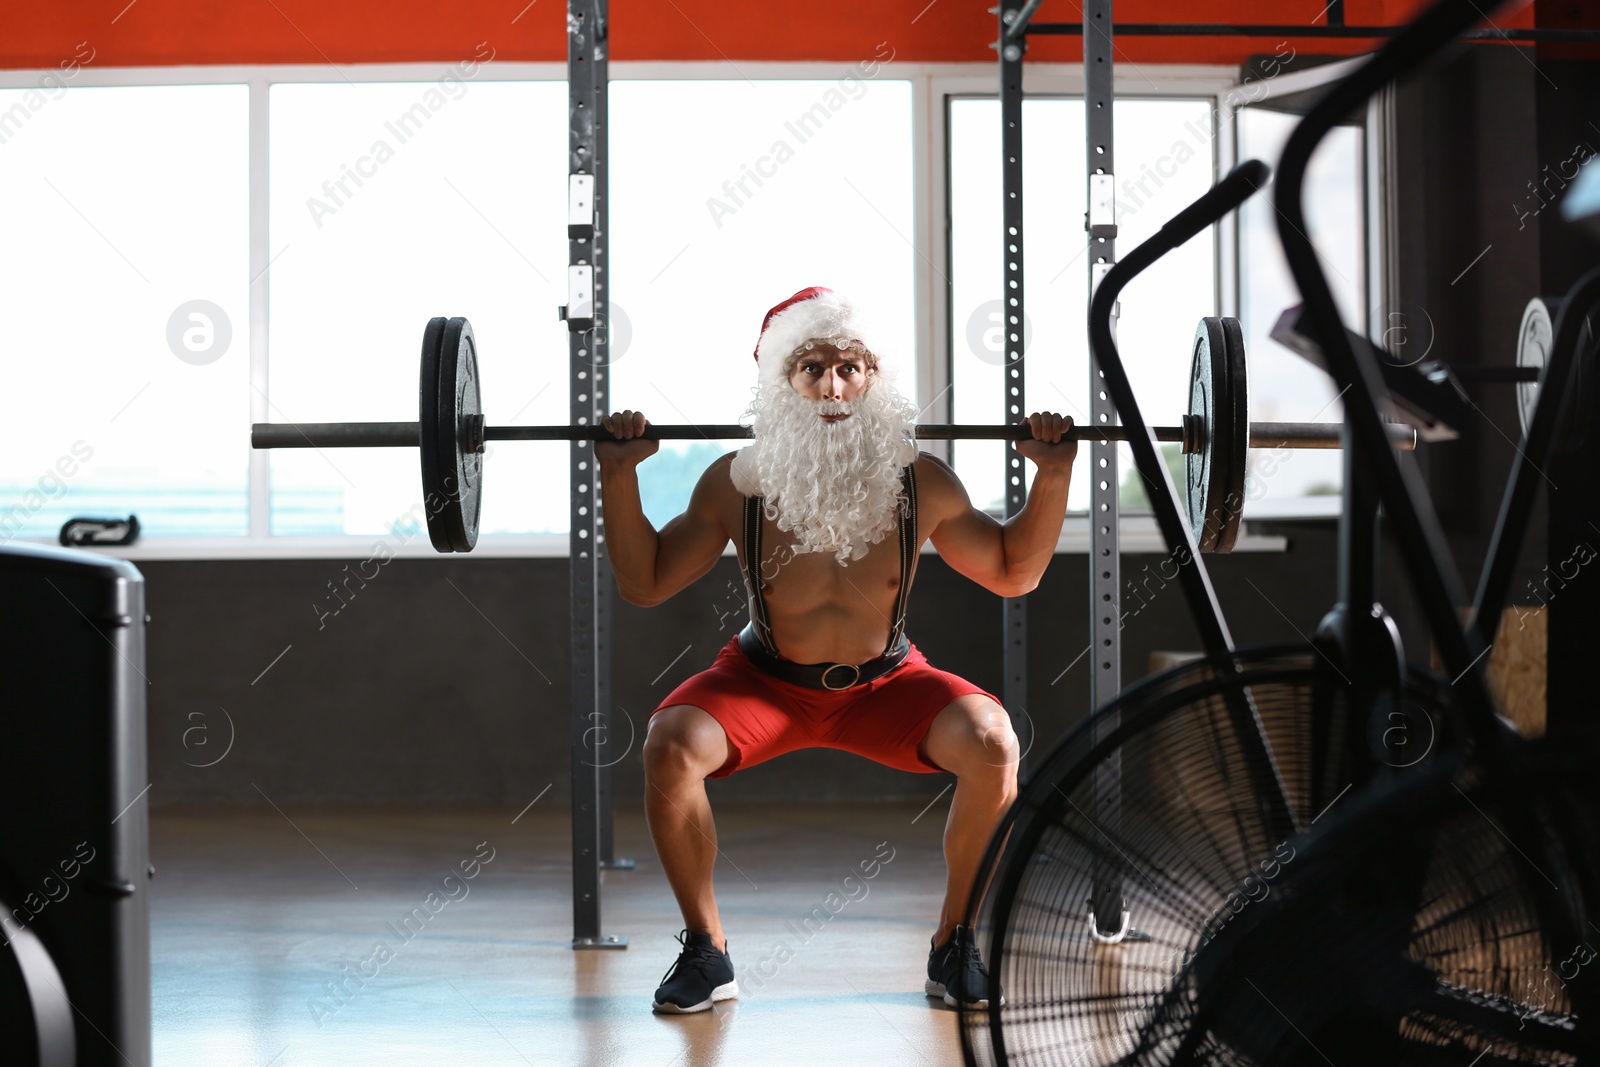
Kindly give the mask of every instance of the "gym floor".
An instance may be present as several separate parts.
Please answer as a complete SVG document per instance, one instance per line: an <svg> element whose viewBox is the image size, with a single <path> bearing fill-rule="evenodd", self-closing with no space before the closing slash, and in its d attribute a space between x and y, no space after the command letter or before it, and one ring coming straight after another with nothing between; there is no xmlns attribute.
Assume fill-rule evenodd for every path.
<svg viewBox="0 0 1600 1067"><path fill-rule="evenodd" d="M651 1067L775 1064L959 1065L956 1014L922 993L927 952L944 884L940 841L949 797L931 803L739 805L718 813L717 889L741 996L697 1016L665 1017L650 1012L650 996L677 953L680 922L638 804L616 807L615 849L638 867L604 874L604 932L628 938L627 950L572 951L569 813L544 803L525 812L495 807L344 808L156 808L152 813L155 1062L167 1067L228 1063L281 1067L330 1063L604 1065ZM846 877L874 858L886 858L870 881L846 883Z"/></svg>

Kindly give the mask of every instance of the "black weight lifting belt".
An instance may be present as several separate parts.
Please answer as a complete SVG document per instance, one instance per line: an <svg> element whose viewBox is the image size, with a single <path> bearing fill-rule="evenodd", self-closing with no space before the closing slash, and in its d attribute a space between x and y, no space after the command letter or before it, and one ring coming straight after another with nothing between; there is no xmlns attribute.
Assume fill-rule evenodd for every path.
<svg viewBox="0 0 1600 1067"><path fill-rule="evenodd" d="M832 663L798 664L781 657L773 640L759 573L751 569L761 567L763 496L745 497L743 517L744 578L753 602L751 622L739 633L739 648L758 668L784 681L814 689L840 690L862 685L892 671L904 661L911 647L904 634L908 592L918 547L915 467L910 463L902 469L902 483L907 499L899 514L900 581L895 601L894 620L884 652L877 658L858 665Z"/></svg>

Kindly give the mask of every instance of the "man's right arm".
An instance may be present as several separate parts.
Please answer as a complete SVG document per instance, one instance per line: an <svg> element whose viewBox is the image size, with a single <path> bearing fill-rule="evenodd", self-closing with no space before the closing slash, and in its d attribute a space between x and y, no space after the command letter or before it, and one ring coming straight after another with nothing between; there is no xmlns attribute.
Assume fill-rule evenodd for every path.
<svg viewBox="0 0 1600 1067"><path fill-rule="evenodd" d="M732 491L728 473L731 454L712 463L697 482L687 509L657 532L642 511L636 468L643 457L622 442L599 442L595 450L600 473L606 546L619 594L630 603L650 607L663 602L708 572L716 563L729 539L717 502L723 490Z"/></svg>

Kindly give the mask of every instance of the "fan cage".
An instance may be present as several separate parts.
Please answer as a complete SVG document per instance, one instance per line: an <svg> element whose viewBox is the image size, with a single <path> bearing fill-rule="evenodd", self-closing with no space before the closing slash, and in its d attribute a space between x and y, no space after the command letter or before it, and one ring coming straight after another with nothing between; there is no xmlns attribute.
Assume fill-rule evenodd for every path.
<svg viewBox="0 0 1600 1067"><path fill-rule="evenodd" d="M962 1014L962 1042L968 1063L1072 1064L1202 1062L1210 1063L1323 1062L1275 1002L1285 999L1309 1021L1364 1011L1316 976L1320 959L1359 969L1373 952L1403 963L1366 977L1414 1006L1379 1028L1419 1063L1469 1050L1484 1062L1567 1062L1574 1003L1569 980L1551 981L1584 954L1580 908L1551 889L1596 853L1598 804L1562 794L1589 790L1582 773L1550 764L1573 755L1520 745L1517 759L1464 780L1446 723L1452 718L1448 685L1427 671L1412 669L1403 701L1378 718L1365 753L1347 750L1342 681L1314 651L1300 646L1236 652L1236 673L1203 659L1144 680L1064 737L1029 778L990 847L974 922L1005 1004ZM1259 952L1261 932L1277 930L1286 962L1264 988L1249 989L1217 962L1230 939ZM1261 749L1234 727L1241 696L1266 737L1296 832L1280 835L1259 788ZM1110 879L1126 898L1132 925L1149 938L1102 945L1089 936L1087 902ZM1327 907L1373 897L1369 884L1401 896L1369 930L1345 930ZM1533 866L1501 830L1520 826L1527 853L1561 865L1541 898ZM1340 775L1356 759L1378 769L1371 783L1347 791ZM1506 1051L1519 1037L1542 1057L1530 1060ZM1331 928L1343 942L1317 948ZM1303 1010L1305 1000L1343 1007Z"/></svg>

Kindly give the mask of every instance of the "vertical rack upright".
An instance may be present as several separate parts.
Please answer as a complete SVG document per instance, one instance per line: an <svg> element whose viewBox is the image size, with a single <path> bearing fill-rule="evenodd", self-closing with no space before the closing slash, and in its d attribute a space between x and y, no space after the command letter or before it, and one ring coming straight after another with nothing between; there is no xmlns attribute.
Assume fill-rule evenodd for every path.
<svg viewBox="0 0 1600 1067"><path fill-rule="evenodd" d="M601 759L611 712L609 631L613 582L601 535L599 476L590 441L572 441L569 458L572 492L569 544L571 595L571 737L574 948L626 948L626 937L601 935L601 870L608 866L632 866L630 861L611 862L613 798L610 763ZM608 408L609 382L605 257L606 203L607 0L567 0L569 105L568 302L561 312L569 328L570 415L574 425L592 425Z"/></svg>
<svg viewBox="0 0 1600 1067"><path fill-rule="evenodd" d="M1116 261L1115 244L1117 233L1114 192L1114 49L1112 0L1086 0L1082 10L1085 126L1086 209L1085 224L1089 246L1088 299ZM1091 498L1090 523L1091 653L1090 707L1101 708L1121 691L1119 476L1117 444L1095 441L1090 448ZM1119 939L1127 933L1127 917L1119 879L1109 873L1096 879L1091 911L1091 930L1104 939ZM1095 767L1092 797L1096 823L1112 829L1120 824L1120 754L1119 750ZM1091 351L1089 361L1090 419L1097 426L1120 421L1103 383L1102 374ZM1118 714L1111 710L1095 720L1095 741L1111 735L1118 727Z"/></svg>
<svg viewBox="0 0 1600 1067"><path fill-rule="evenodd" d="M1041 0L1003 0L998 9L1002 149L1003 303L1005 351L1003 398L1010 421L1021 417L1025 395L1023 361L1025 339L1023 148L1023 66L1030 20ZM1089 255L1089 296L1115 262L1113 28L1112 0L1085 0L1082 11L1087 206L1085 224ZM1091 591L1090 708L1100 708L1121 690L1119 481L1117 445L1109 441L1090 444L1090 587ZM1025 602L1020 597L1004 602L1005 705L1014 712L1026 709L1027 619ZM1097 879L1090 913L1091 931L1102 940L1119 940L1129 932L1119 881L1109 875ZM1113 758L1096 767L1093 796L1097 824L1115 826L1120 822L1120 764ZM1094 426L1117 424L1118 418L1091 351L1089 362L1090 418ZM1006 518L1018 513L1026 498L1021 459L1012 442L1007 449L1005 477ZM1104 738L1118 726L1114 714L1096 721L1096 738ZM1019 740L1026 752L1029 739L1019 727ZM1116 923L1109 931L1101 927L1108 915Z"/></svg>
<svg viewBox="0 0 1600 1067"><path fill-rule="evenodd" d="M1025 405L1024 342L1025 336L1023 141L1022 136L1023 67L1026 39L1020 31L1027 18L1020 0L1001 0L999 8L999 68L1002 135L1002 253L1003 271L1001 307L1003 322L1002 402L1008 423L1022 419ZM1012 714L1020 751L1027 752L1031 746L1032 719L1027 714L1028 626L1026 597L1016 597L1003 600L1003 702ZM1004 443L1004 516L1008 520L1021 511L1026 501L1026 473L1015 441Z"/></svg>

